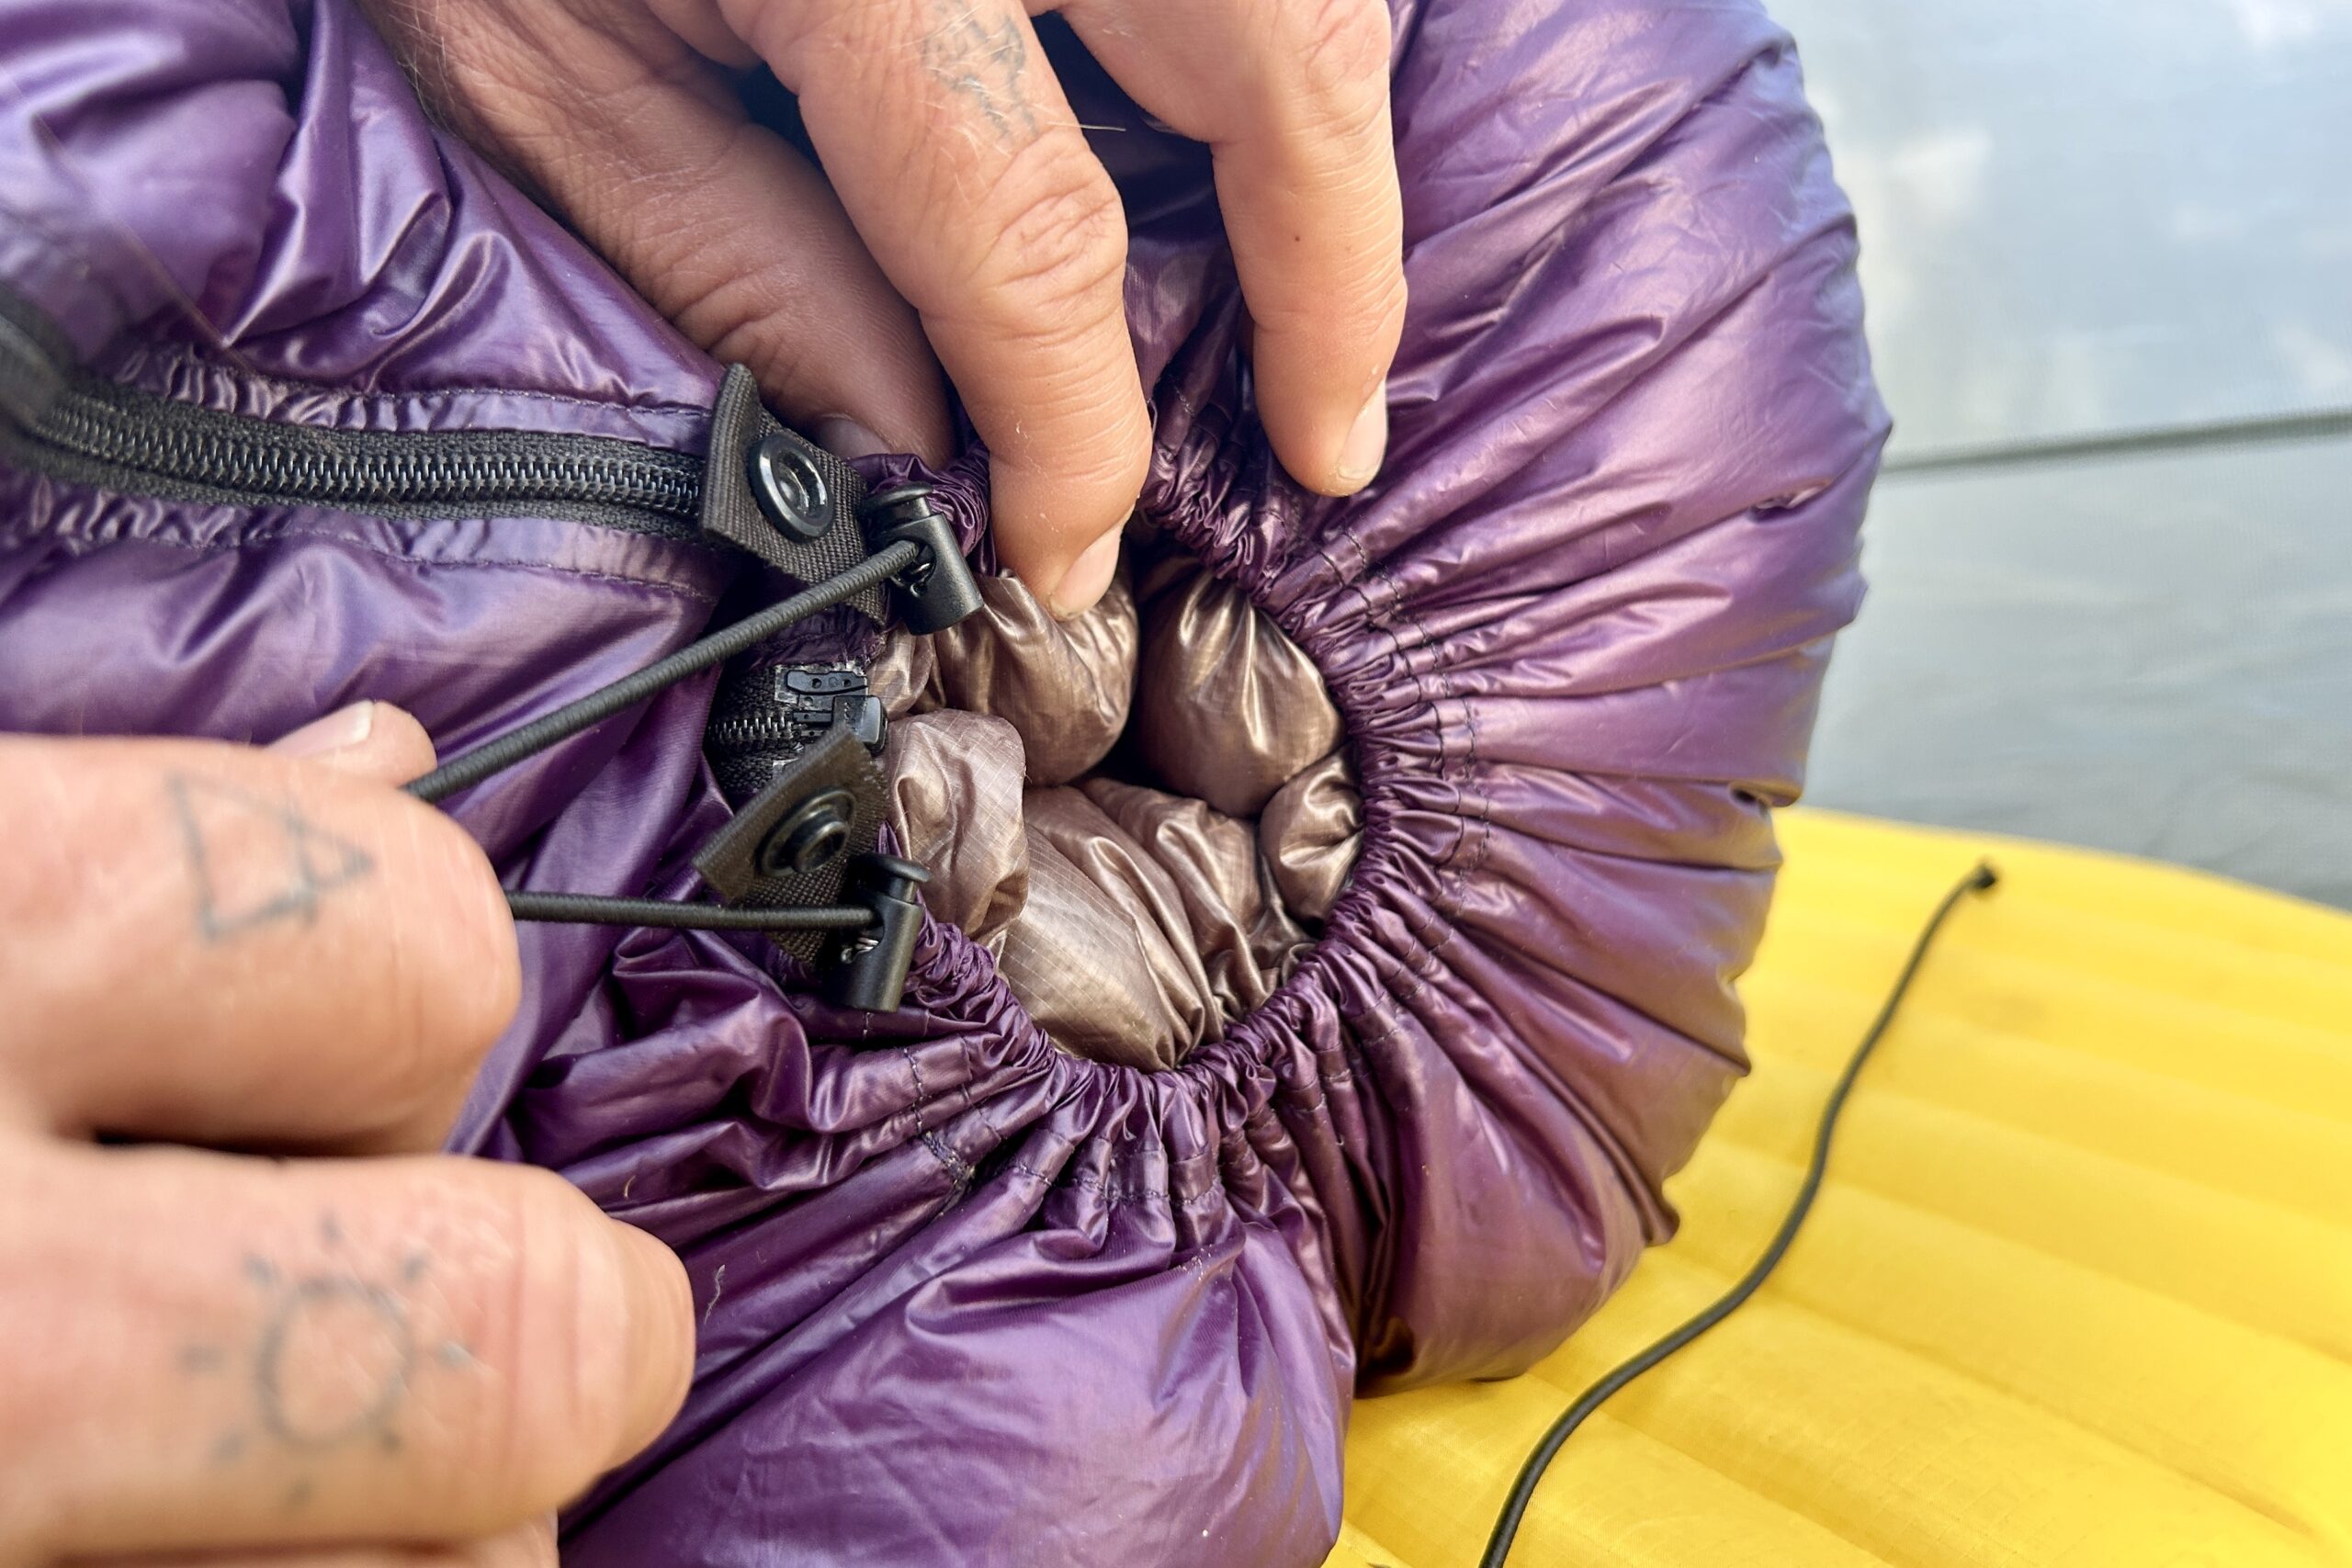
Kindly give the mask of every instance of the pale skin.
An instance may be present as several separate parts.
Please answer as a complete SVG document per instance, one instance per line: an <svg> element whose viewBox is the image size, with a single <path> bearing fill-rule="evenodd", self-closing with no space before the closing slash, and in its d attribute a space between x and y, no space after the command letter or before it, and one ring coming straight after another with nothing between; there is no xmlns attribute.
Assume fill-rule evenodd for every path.
<svg viewBox="0 0 2352 1568"><path fill-rule="evenodd" d="M684 1397L692 1359L693 1311L682 1266L657 1240L612 1220L551 1172L435 1154L520 989L515 941L492 867L460 828L391 786L431 767L434 750L413 718L379 703L330 716L269 750L186 741L0 739L0 1564L249 1564L255 1568L450 1568L554 1563L551 1512L658 1434Z"/></svg>
<svg viewBox="0 0 2352 1568"><path fill-rule="evenodd" d="M1385 380L1403 324L1402 213L1389 125L1389 16L1377 0L364 0L442 114L558 209L686 333L720 358L748 364L776 410L850 457L882 449L949 455L942 368L990 450L994 539L1001 560L1061 614L1089 607L1106 589L1148 458L1149 421L1122 308L1127 231L1120 202L1038 44L1031 16L1057 10L1105 70L1147 112L1212 149L1218 198L1249 311L1255 397L1275 456L1303 486L1330 495L1352 494L1374 478L1387 445ZM743 114L732 75L763 62L797 96L822 172Z"/></svg>
<svg viewBox="0 0 2352 1568"><path fill-rule="evenodd" d="M409 716L378 703L326 716L267 750L176 741L0 740L0 1568L87 1562L149 1568L519 1568L556 1562L551 1512L657 1436L683 1402L692 1368L693 1309L677 1259L547 1172L435 1154L521 987L514 933L492 868L455 824L391 787L431 768L432 745ZM560 211L690 338L753 371L776 409L849 457L887 449L949 457L948 383L989 447L997 552L1057 612L1078 614L1103 593L1148 460L1149 417L1124 321L1125 214L1046 60L1020 0L364 0L441 114ZM1385 378L1403 323L1402 218L1388 123L1388 16L1378 0L1075 0L1057 8L1103 67L1150 115L1213 149L1218 197L1246 299L1256 400L1275 455L1301 485L1341 496L1372 481L1386 451ZM742 114L732 75L763 61L797 96L822 171Z"/></svg>

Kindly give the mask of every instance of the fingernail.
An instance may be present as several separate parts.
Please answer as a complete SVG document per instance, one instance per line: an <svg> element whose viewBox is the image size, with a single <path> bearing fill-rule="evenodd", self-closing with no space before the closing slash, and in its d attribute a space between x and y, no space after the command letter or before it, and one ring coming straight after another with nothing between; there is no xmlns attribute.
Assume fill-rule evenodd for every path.
<svg viewBox="0 0 2352 1568"><path fill-rule="evenodd" d="M846 459L883 455L896 449L864 424L846 415L833 414L820 417L810 423L809 434L816 442L837 456Z"/></svg>
<svg viewBox="0 0 2352 1568"><path fill-rule="evenodd" d="M363 744L373 731L376 704L365 701L345 707L296 729L270 745L267 749L281 755L299 758L319 758Z"/></svg>
<svg viewBox="0 0 2352 1568"><path fill-rule="evenodd" d="M1337 476L1341 485L1351 491L1362 488L1377 473L1385 455L1387 434L1386 385L1384 380L1361 410L1343 442L1338 464Z"/></svg>
<svg viewBox="0 0 2352 1568"><path fill-rule="evenodd" d="M1119 562L1124 529L1114 529L1088 547L1067 570L1048 598L1048 606L1057 617L1067 620L1089 610L1101 599L1114 579Z"/></svg>
<svg viewBox="0 0 2352 1568"><path fill-rule="evenodd" d="M612 1222L625 1290L625 1320L616 1326L630 1372L623 1442L610 1461L616 1465L640 1451L664 1430L682 1405L692 1379L695 1353L694 1305L687 1276L676 1255L658 1238L620 1222Z"/></svg>

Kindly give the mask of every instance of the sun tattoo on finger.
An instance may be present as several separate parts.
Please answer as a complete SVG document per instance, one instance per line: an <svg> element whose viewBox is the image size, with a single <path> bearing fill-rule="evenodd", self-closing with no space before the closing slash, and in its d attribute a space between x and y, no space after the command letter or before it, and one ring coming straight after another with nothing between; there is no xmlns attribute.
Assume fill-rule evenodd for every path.
<svg viewBox="0 0 2352 1568"><path fill-rule="evenodd" d="M273 1448L290 1455L324 1456L356 1450L396 1455L403 1447L399 1417L421 1373L465 1370L476 1364L472 1354L461 1342L421 1333L411 1297L430 1269L424 1251L410 1252L387 1280L340 1264L345 1240L333 1213L322 1215L319 1233L330 1263L313 1272L290 1275L265 1258L249 1255L243 1261L243 1277L262 1297L258 1328L245 1347L192 1344L179 1354L182 1371L194 1376L241 1375L252 1393L251 1420L217 1436L209 1454L216 1466L235 1463L259 1449ZM314 1490L311 1477L298 1472L284 1498L288 1510L302 1507Z"/></svg>

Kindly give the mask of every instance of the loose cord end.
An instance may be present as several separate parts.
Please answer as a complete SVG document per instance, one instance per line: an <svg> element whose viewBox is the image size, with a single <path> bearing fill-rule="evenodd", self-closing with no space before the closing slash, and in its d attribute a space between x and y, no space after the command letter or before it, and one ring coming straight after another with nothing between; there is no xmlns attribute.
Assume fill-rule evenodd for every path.
<svg viewBox="0 0 2352 1568"><path fill-rule="evenodd" d="M1932 944L1962 898L1996 886L2000 874L1990 858L1981 861L1945 893L1923 926L1877 1014L1849 1058L1822 1111L1806 1174L1780 1227L1754 1265L1725 1294L1590 1385L1547 1430L1521 1469L1479 1561L1480 1568L1503 1568L1534 1492L1555 1455L1574 1431L1615 1393L1720 1323L1758 1290L1787 1253L1822 1187L1837 1123L1859 1074L1895 1016Z"/></svg>

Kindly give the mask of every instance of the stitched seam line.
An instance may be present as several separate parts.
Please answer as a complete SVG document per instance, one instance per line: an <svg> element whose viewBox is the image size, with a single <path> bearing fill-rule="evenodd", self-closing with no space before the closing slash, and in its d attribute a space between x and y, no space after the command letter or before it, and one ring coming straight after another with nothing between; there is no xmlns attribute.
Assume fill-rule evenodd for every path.
<svg viewBox="0 0 2352 1568"><path fill-rule="evenodd" d="M707 417L711 411L704 406L667 401L628 402L529 389L475 385L402 391L359 391L279 377L234 366L204 352L198 345L171 343L141 344L161 361L174 359L234 384L264 388L285 396L319 396L335 400L340 406L376 401L397 406L415 406L433 401L490 397L515 399L603 411ZM292 425L300 422L273 421Z"/></svg>
<svg viewBox="0 0 2352 1568"><path fill-rule="evenodd" d="M119 544L138 544L182 550L196 555L263 547L288 539L316 539L347 547L420 570L514 570L564 579L603 581L671 595L695 604L714 604L716 596L676 584L585 569L570 568L503 557L448 560L427 559L387 548L350 536L320 529L289 528L272 531L266 536L210 543L141 536L110 542L67 531L36 532L5 541L11 545L26 545L40 538L72 539L101 548Z"/></svg>

